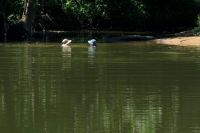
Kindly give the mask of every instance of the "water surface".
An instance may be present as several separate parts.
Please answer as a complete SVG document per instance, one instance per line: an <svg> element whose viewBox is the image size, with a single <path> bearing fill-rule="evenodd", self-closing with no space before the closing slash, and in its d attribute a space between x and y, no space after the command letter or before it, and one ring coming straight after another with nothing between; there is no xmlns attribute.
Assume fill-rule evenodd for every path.
<svg viewBox="0 0 200 133"><path fill-rule="evenodd" d="M91 48L85 43L75 43L67 48L63 48L57 43L44 43L22 44L17 43L11 44L4 44L0 46L0 132L3 133L196 133L200 132L200 48L196 47L192 48L172 46L136 43L131 41L130 43L118 43L114 44L104 43L100 43L97 48Z"/></svg>

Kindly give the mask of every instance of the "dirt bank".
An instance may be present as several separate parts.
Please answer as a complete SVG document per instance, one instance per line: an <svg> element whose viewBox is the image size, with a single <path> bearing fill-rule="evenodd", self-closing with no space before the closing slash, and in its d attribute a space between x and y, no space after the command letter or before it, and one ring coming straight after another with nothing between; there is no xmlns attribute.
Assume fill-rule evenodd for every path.
<svg viewBox="0 0 200 133"><path fill-rule="evenodd" d="M170 38L158 39L150 40L153 42L159 44L164 44L173 45L188 46L200 46L200 36L193 36L189 37L176 37Z"/></svg>

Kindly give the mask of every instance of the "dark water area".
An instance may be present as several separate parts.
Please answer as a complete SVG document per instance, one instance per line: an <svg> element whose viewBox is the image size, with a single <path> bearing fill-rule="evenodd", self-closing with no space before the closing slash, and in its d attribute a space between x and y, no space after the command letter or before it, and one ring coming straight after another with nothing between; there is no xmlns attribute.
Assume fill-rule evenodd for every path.
<svg viewBox="0 0 200 133"><path fill-rule="evenodd" d="M88 41L87 40L94 38L98 40L98 42L109 43L123 41L121 42L130 41L143 41L152 38L147 38L150 37L158 37L169 36L169 32L168 34L166 33L148 32L140 32L116 31L108 31L86 30L84 31L54 31L38 32L34 32L32 36L31 35L33 43L34 42L42 42L40 41L47 42L62 42L60 41L64 38L67 38L73 40L73 42L79 43L83 43Z"/></svg>
<svg viewBox="0 0 200 133"><path fill-rule="evenodd" d="M88 47L88 43L81 43L77 42L68 47L62 48L59 43L34 43L30 44L18 43L0 44L0 132L4 133L102 133L200 133L200 47L182 47L139 43L135 42L123 43L98 43L97 48Z"/></svg>

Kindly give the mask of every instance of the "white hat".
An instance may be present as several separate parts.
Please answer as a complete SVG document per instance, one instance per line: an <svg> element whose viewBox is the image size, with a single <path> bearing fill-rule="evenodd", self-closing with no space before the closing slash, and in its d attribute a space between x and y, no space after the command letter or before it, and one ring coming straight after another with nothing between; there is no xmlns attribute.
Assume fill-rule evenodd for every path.
<svg viewBox="0 0 200 133"><path fill-rule="evenodd" d="M62 46L65 46L72 42L72 40L66 39L66 38L62 40Z"/></svg>

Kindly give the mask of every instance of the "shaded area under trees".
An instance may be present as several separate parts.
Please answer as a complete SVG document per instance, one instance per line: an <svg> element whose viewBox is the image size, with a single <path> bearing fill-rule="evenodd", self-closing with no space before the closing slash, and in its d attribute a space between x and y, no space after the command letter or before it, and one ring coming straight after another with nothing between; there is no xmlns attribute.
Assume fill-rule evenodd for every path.
<svg viewBox="0 0 200 133"><path fill-rule="evenodd" d="M81 30L85 29L104 30L114 30L145 31L149 30L154 31L173 31L191 28L196 25L197 16L200 11L199 8L199 0L168 0L164 1L156 0L117 0L113 1L107 0L5 0L0 0L0 41L13 40L23 40L31 38L31 34L36 31L45 33L49 30Z"/></svg>

